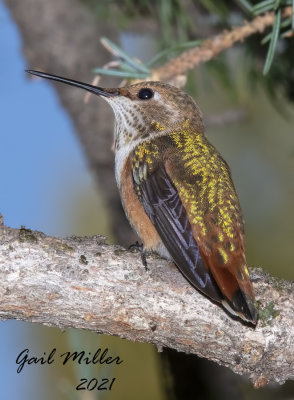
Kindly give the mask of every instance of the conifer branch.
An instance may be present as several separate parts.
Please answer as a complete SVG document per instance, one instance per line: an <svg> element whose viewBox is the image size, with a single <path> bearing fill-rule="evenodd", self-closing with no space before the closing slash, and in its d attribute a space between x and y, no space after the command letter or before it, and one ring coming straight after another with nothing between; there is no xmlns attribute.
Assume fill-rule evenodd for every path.
<svg viewBox="0 0 294 400"><path fill-rule="evenodd" d="M256 33L261 33L268 27L273 25L275 20L275 12L269 12L264 15L255 17L251 22L245 21L242 26L233 28L229 31L224 31L224 32L206 40L200 45L184 52L179 55L160 67L153 70L152 73L152 79L165 81L169 81L173 79L177 76L186 74L190 70L194 68L199 64L210 60L217 56L221 52L231 47L236 43L242 41L248 37ZM283 18L290 17L292 16L292 7L286 7L282 14Z"/></svg>

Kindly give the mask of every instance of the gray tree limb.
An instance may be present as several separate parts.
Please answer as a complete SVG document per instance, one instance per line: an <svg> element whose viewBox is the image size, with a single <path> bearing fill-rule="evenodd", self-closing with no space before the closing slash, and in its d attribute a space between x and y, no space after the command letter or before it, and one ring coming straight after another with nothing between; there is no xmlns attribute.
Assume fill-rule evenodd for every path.
<svg viewBox="0 0 294 400"><path fill-rule="evenodd" d="M219 307L200 294L186 281L173 264L153 255L148 256L149 272L144 270L138 253L131 253L120 247L107 245L104 238L99 236L80 238L76 237L61 239L23 228L19 230L4 226L0 217L0 318L5 319L18 319L61 328L75 327L118 336L134 341L154 343L159 348L164 346L209 359L228 367L236 373L248 376L258 388L270 382L283 383L287 380L294 379L294 283L273 278L259 268L253 268L251 272L256 297L259 303L260 319L256 328L243 325L239 320L234 320Z"/></svg>

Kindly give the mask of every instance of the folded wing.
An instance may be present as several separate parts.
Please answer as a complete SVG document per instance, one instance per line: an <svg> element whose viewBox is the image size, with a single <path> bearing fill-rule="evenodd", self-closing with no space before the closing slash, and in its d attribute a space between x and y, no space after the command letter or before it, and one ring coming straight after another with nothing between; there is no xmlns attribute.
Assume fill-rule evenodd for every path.
<svg viewBox="0 0 294 400"><path fill-rule="evenodd" d="M150 174L143 173L139 169L146 171L146 166L140 165L137 170L133 168L133 179L135 191L145 211L158 233L162 241L179 269L192 285L215 302L222 303L232 314L237 314L246 320L255 323L257 318L255 311L247 301L246 295L239 288L238 283L232 274L229 273L230 278L237 289L235 292L235 298L231 299L226 296L223 289L217 282L209 263L213 262L213 258L209 260L201 255L201 251L193 235L193 230L189 221L188 215L175 186L163 165L160 166ZM224 273L228 274L228 270L222 269ZM218 279L222 272L215 269L219 274Z"/></svg>

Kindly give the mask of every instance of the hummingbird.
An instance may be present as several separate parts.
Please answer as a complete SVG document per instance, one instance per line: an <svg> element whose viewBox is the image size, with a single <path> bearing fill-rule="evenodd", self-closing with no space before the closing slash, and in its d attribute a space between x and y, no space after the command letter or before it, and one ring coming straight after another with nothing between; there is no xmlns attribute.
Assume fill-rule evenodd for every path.
<svg viewBox="0 0 294 400"><path fill-rule="evenodd" d="M223 306L232 316L240 318L250 324L256 325L258 317L254 304L254 295L245 255L243 219L239 202L228 165L216 149L205 136L201 111L195 101L182 90L162 82L146 81L119 88L103 88L74 80L38 71L28 70L28 73L81 88L105 99L113 109L115 116L115 175L123 206L128 220L142 241L144 250L154 251L163 257L174 262L180 271L192 286L214 302Z"/></svg>

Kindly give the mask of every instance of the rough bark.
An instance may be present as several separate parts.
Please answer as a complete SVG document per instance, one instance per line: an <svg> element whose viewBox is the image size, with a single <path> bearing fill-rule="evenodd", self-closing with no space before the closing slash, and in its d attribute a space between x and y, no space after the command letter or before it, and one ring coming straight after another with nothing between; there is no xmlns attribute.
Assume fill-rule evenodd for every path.
<svg viewBox="0 0 294 400"><path fill-rule="evenodd" d="M123 337L133 341L151 342L160 348L164 346L212 360L250 378L258 388L270 382L284 383L287 379L294 379L294 283L273 278L260 269L254 268L251 272L254 288L259 305L260 319L255 329L231 318L224 310L201 295L185 280L173 264L150 254L148 260L149 272L143 269L139 253L131 253L117 246L106 245L103 237L80 238L76 237L65 239L49 237L41 233L23 229L13 229L1 225L0 233L0 315L3 319L14 318L62 328L75 327Z"/></svg>

